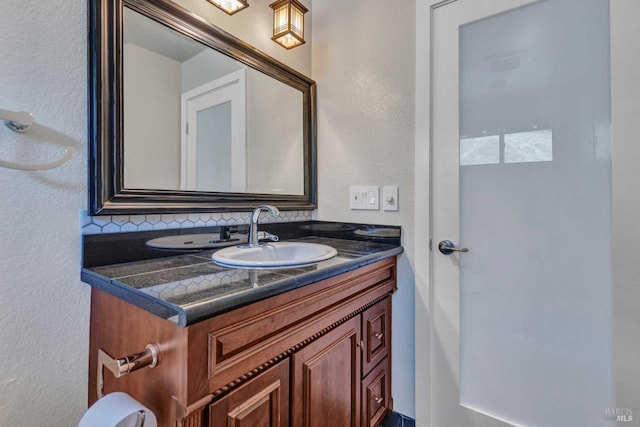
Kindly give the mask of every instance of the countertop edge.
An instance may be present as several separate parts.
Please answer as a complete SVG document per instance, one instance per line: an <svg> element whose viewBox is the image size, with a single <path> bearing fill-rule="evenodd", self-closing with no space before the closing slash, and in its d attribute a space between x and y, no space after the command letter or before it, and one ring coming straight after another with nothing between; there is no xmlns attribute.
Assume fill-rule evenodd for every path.
<svg viewBox="0 0 640 427"><path fill-rule="evenodd" d="M93 287L114 296L151 313L174 323L182 327L186 326L186 314L181 307L168 303L143 292L137 290L119 282L100 275L82 267L81 272L81 280ZM172 320L177 318L177 322Z"/></svg>
<svg viewBox="0 0 640 427"><path fill-rule="evenodd" d="M123 300L171 322L180 327L185 327L224 312L298 288L321 281L375 262L384 259L402 254L404 250L402 245L391 249L361 256L344 262L338 265L329 266L318 271L305 273L256 288L250 289L226 298L197 302L180 306L169 303L114 280L93 272L86 268L81 268L81 280L89 285Z"/></svg>
<svg viewBox="0 0 640 427"><path fill-rule="evenodd" d="M216 300L193 303L182 307L185 312L186 317L184 321L187 326L215 315L295 289L318 282L378 261L403 253L404 249L400 246L389 250L362 256L338 265L326 267L320 272L315 272L304 273L294 277L262 286L258 288L247 290L234 296L227 301Z"/></svg>

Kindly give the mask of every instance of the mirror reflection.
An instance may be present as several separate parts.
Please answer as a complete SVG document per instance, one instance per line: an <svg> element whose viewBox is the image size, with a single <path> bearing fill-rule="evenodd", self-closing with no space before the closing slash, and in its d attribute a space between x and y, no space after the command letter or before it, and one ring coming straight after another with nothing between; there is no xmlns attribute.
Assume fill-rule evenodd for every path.
<svg viewBox="0 0 640 427"><path fill-rule="evenodd" d="M179 34L159 23L125 7L124 12L123 84L124 188L141 189L300 195L304 192L304 153L303 98L302 92L206 46Z"/></svg>

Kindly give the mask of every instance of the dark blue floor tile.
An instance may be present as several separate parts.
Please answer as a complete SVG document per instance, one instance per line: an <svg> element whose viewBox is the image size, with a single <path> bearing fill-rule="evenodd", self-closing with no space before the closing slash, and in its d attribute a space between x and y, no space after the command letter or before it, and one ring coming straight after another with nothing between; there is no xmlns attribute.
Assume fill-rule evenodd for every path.
<svg viewBox="0 0 640 427"><path fill-rule="evenodd" d="M382 422L379 427L403 427L403 417L399 414L395 412L391 412Z"/></svg>

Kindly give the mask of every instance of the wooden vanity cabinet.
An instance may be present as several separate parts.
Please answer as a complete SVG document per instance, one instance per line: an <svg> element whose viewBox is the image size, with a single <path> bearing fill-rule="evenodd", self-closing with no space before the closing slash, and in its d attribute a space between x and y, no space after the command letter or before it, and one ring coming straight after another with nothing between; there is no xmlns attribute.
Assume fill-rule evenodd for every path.
<svg viewBox="0 0 640 427"><path fill-rule="evenodd" d="M149 343L157 343L161 353L160 363L154 368L144 368L117 380L105 370L104 392L124 391L152 409L158 418L159 426L184 427L286 427L376 427L392 407L391 388L391 295L396 289L396 258L392 257L297 289L244 306L183 328L94 288L92 294L89 386L89 403L96 401L97 351L102 349L115 358L139 351Z"/></svg>

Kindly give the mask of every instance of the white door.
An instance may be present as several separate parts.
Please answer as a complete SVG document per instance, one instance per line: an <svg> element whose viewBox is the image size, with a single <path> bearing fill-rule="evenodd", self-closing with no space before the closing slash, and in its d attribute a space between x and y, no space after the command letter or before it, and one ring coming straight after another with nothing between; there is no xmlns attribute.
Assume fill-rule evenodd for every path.
<svg viewBox="0 0 640 427"><path fill-rule="evenodd" d="M620 404L614 372L621 360L630 358L614 349L614 331L619 332L620 311L615 312L611 295L619 296L613 285L612 248L612 178L609 2L604 0L454 0L433 9L431 24L431 241L431 423L432 427L535 426L615 426L617 421L637 422L638 416L621 420L616 416L633 410ZM438 250L446 242L469 252Z"/></svg>
<svg viewBox="0 0 640 427"><path fill-rule="evenodd" d="M240 69L182 94L182 131L181 154L181 189L195 191L236 192L246 192L246 69Z"/></svg>

